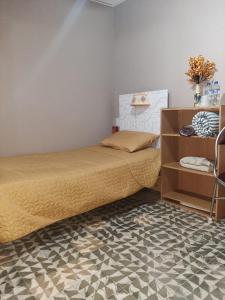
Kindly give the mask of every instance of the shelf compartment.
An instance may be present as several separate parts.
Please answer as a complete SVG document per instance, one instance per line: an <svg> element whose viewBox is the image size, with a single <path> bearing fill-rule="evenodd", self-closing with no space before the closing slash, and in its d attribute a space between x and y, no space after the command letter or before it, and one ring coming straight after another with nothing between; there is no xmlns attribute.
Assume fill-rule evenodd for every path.
<svg viewBox="0 0 225 300"><path fill-rule="evenodd" d="M163 195L163 198L173 200L179 203L180 205L194 209L206 212L210 212L211 198L195 194L182 191L178 190L175 191L172 191L168 192ZM215 208L214 211L215 213Z"/></svg>
<svg viewBox="0 0 225 300"><path fill-rule="evenodd" d="M206 176L214 177L213 173L211 172L206 172L200 171L193 169L186 168L181 166L178 162L173 162L165 164L161 167L166 168L167 168L179 171L180 172L187 172L187 173L199 175Z"/></svg>
<svg viewBox="0 0 225 300"><path fill-rule="evenodd" d="M162 178L162 184L161 186L162 196L172 191L179 190L184 191L188 194L190 193L198 195L203 198L207 198L211 199L213 189L215 180L214 181L214 176L210 173L200 172L202 171L193 170L181 167L177 162L172 162L174 163L169 163L163 166L161 170Z"/></svg>
<svg viewBox="0 0 225 300"><path fill-rule="evenodd" d="M161 115L161 133L164 134L174 134L178 133L181 128L185 125L190 125L192 124L192 120L195 114L196 114L200 111L210 111L218 113L220 112L219 107L200 107L198 108L191 108L179 109L179 108L163 110L163 112Z"/></svg>
<svg viewBox="0 0 225 300"><path fill-rule="evenodd" d="M163 149L161 153L162 155L162 164L170 163L171 162L178 161L182 158L188 156L206 157L209 160L214 160L215 152L215 138L205 138L193 137L191 138L173 134L167 134L165 135L161 135L161 148Z"/></svg>

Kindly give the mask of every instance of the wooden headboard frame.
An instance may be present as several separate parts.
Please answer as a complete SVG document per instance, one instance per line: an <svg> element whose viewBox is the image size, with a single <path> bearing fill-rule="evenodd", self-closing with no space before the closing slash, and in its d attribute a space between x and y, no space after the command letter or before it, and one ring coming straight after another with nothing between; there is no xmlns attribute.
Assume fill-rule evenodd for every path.
<svg viewBox="0 0 225 300"><path fill-rule="evenodd" d="M135 94L128 94L119 96L119 116L116 120L116 124L120 130L128 130L150 132L160 134L160 114L161 108L168 108L168 90L160 90L158 91L153 91L145 92L149 100L150 104L149 106L131 106L132 100Z"/></svg>

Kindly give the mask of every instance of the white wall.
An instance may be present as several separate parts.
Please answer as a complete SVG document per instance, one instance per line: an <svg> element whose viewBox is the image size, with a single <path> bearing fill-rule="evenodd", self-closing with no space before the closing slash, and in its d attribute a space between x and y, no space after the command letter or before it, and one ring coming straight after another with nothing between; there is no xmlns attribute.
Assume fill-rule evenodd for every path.
<svg viewBox="0 0 225 300"><path fill-rule="evenodd" d="M110 132L113 118L113 105L117 114L118 94L155 89L168 88L170 92L170 106L191 106L193 102L193 92L186 81L185 73L189 55L202 54L216 62L218 69L217 78L225 90L225 0L128 0L114 9L105 7L85 0L0 0L0 155L9 155L27 153L64 150L94 144Z"/></svg>
<svg viewBox="0 0 225 300"><path fill-rule="evenodd" d="M187 60L190 55L193 56L201 54L216 62L218 70L216 77L220 82L224 90L225 86L225 0L129 0L115 9L115 45L116 49L115 66L115 87L116 105L119 94L155 89L168 88L170 93L170 106L193 106L193 92L187 82L184 74L187 68Z"/></svg>
<svg viewBox="0 0 225 300"><path fill-rule="evenodd" d="M100 139L110 132L112 123L113 83L112 78L113 36L113 9L102 6L82 0L0 0L0 155L8 155L69 149L98 143Z"/></svg>

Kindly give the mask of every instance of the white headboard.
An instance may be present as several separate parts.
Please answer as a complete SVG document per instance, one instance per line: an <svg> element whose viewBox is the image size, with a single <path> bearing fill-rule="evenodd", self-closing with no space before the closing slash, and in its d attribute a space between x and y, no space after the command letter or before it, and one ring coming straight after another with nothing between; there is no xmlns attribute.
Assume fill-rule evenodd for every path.
<svg viewBox="0 0 225 300"><path fill-rule="evenodd" d="M161 108L168 108L168 90L161 90L157 91L153 91L145 92L145 94L151 104L148 106L131 106L132 100L135 94L119 95L119 116L116 120L116 125L119 126L120 130L128 130L139 131L150 132L158 134L160 133L160 112Z"/></svg>

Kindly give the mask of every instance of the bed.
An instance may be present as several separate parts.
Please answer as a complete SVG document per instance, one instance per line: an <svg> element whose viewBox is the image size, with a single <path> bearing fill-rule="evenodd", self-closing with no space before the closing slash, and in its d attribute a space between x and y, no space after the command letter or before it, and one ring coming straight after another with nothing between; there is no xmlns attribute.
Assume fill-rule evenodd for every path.
<svg viewBox="0 0 225 300"><path fill-rule="evenodd" d="M135 193L144 187L150 188L154 186L157 180L160 169L160 150L153 147L131 153L98 145L72 151L5 158L0 158L0 243L12 241L55 222L90 210L102 205L124 198ZM149 98L149 106L131 107L131 102L135 94L121 95L119 101L119 116L117 123L121 130L141 131L159 134L160 130L160 109L168 106L168 90L147 92L145 96Z"/></svg>
<svg viewBox="0 0 225 300"><path fill-rule="evenodd" d="M101 146L94 146L73 151L45 154L4 158L0 158L0 243L11 241L17 239L45 226L68 217L73 216L119 199L121 199L136 192L144 187L153 187L158 177L160 166L160 157L159 150L154 148L145 149L134 153L130 153Z"/></svg>

